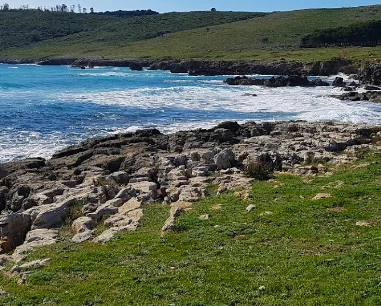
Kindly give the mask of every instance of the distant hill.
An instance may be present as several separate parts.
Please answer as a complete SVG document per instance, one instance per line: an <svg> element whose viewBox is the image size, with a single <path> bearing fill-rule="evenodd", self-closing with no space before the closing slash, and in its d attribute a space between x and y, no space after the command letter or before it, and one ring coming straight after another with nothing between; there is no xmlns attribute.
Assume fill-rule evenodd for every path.
<svg viewBox="0 0 381 306"><path fill-rule="evenodd" d="M208 26L228 23L266 15L262 13L212 12L172 13L159 14L150 10L146 11L122 11L87 14L69 13L32 10L19 10L15 11L0 11L0 50L6 50L12 48L22 48L38 42L53 40L59 38L63 38L63 43L70 41L74 43L88 43L97 42L122 43L143 40L165 35L165 34Z"/></svg>
<svg viewBox="0 0 381 306"><path fill-rule="evenodd" d="M303 38L314 33L341 27L347 27L360 23L381 20L381 5L351 8L329 9L315 9L284 12L265 13L235 12L197 12L156 14L138 17L126 18L116 15L110 15L31 12L27 11L17 12L0 12L0 57L28 57L32 58L51 57L80 57L97 58L102 57L116 59L163 58L167 57L178 58L245 59L266 59L279 58L307 60L329 58L343 54L348 54L357 58L381 56L381 46L370 50L355 48L342 51L327 49L311 50L299 49Z"/></svg>

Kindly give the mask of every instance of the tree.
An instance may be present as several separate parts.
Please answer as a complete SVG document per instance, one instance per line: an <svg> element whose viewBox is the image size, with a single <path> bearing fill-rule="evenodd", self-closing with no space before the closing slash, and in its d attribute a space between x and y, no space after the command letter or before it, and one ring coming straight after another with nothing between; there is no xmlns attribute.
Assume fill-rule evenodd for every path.
<svg viewBox="0 0 381 306"><path fill-rule="evenodd" d="M214 12L216 11L216 8L212 8L211 11Z"/></svg>
<svg viewBox="0 0 381 306"><path fill-rule="evenodd" d="M78 11L80 13L82 13L82 9L80 4L77 5Z"/></svg>
<svg viewBox="0 0 381 306"><path fill-rule="evenodd" d="M4 11L9 11L10 8L8 3L4 3L2 9Z"/></svg>
<svg viewBox="0 0 381 306"><path fill-rule="evenodd" d="M94 14L94 8L92 6L90 9L90 13L93 14Z"/></svg>

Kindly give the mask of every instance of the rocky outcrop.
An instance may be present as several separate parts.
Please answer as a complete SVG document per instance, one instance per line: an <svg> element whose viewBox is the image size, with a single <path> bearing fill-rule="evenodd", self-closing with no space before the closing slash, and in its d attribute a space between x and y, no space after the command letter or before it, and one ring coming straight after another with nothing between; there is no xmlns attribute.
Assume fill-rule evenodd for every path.
<svg viewBox="0 0 381 306"><path fill-rule="evenodd" d="M347 92L340 95L334 95L333 97L337 98L341 100L356 101L368 101L372 102L381 103L381 91L373 91L361 92L349 91L351 92Z"/></svg>
<svg viewBox="0 0 381 306"><path fill-rule="evenodd" d="M359 74L359 79L362 83L367 84L379 86L381 85L381 63L373 63L369 64L366 64L361 67Z"/></svg>
<svg viewBox="0 0 381 306"><path fill-rule="evenodd" d="M58 152L49 160L31 159L1 164L0 193L1 210L0 219L0 231L2 252L8 252L16 248L13 258L19 260L32 248L56 243L58 235L57 228L63 225L72 225L72 242L92 241L96 243L103 243L113 238L117 233L136 230L143 215L143 207L152 203L163 203L182 210L180 203L192 203L206 196L210 184L218 185L218 193L228 190L248 190L254 180L245 176L245 167L253 161L265 164L268 171L279 171L303 174L315 174L324 172L325 167L305 166L300 164L307 162L341 163L353 160L357 151L366 148L371 148L380 136L381 127L345 124L296 122L262 123L249 122L241 125L235 122L224 122L209 130L201 129L165 135L154 129L145 130L91 139ZM172 220L179 212L173 210L172 218L162 231L170 229ZM100 225L106 228L97 237L95 229ZM247 194L243 191L242 197L247 198Z"/></svg>
<svg viewBox="0 0 381 306"><path fill-rule="evenodd" d="M83 69L98 66L129 67L133 70L142 70L144 66L152 70L168 70L174 73L187 73L191 75L204 75L208 76L219 75L251 75L255 74L270 75L300 75L325 76L338 74L340 72L348 74L356 74L360 66L349 60L339 58L326 61L319 61L306 63L282 60L276 61L226 61L204 60L189 60L165 59L153 61L151 60L125 60L64 58L29 59L20 59L16 60L10 59L0 59L0 63L17 64L28 64L35 63L41 65L69 65Z"/></svg>
<svg viewBox="0 0 381 306"><path fill-rule="evenodd" d="M356 69L353 68L354 64L350 60L340 59L335 59L328 61L321 61L309 63L305 63L281 60L282 61L229 61L187 60L162 60L154 62L150 67L151 70L169 70L174 73L179 72L184 73L188 73L191 75L205 75L209 76L220 75L252 75L256 74L269 75L320 75L325 76L337 74L342 71L347 67L352 67L352 71Z"/></svg>
<svg viewBox="0 0 381 306"><path fill-rule="evenodd" d="M274 76L269 79L251 78L244 76L239 76L232 78L228 78L223 82L229 85L253 85L271 87L284 87L288 86L292 87L299 86L303 87L320 86L329 86L329 83L325 82L320 79L315 79L310 82L306 76L297 76L291 75L293 76L282 76L276 77Z"/></svg>

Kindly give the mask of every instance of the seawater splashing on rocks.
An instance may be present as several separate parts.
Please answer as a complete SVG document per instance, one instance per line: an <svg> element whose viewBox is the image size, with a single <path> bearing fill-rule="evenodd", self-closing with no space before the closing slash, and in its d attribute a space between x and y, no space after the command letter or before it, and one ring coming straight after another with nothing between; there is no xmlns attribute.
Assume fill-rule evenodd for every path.
<svg viewBox="0 0 381 306"><path fill-rule="evenodd" d="M134 72L126 68L103 67L86 71L63 66L20 66L0 65L0 162L36 156L49 157L58 150L91 137L137 130L143 128L157 128L166 133L184 130L211 127L222 121L233 120L242 123L246 121L281 121L285 120L332 121L358 123L381 124L380 105L372 103L339 101L328 96L341 93L340 89L330 87L326 88L303 88L299 87L265 88L258 86L228 86L222 83L226 76L207 77L182 74L174 74L164 71L146 71ZM19 69L7 69L15 66ZM332 77L324 79L332 81Z"/></svg>

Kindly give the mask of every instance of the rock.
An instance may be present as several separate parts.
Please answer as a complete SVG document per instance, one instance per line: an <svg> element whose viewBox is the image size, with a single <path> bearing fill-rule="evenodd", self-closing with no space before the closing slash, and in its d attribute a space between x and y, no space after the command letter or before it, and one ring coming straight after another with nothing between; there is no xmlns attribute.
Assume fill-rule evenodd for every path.
<svg viewBox="0 0 381 306"><path fill-rule="evenodd" d="M372 225L367 221L358 221L357 223L356 221L356 226L363 227L369 227Z"/></svg>
<svg viewBox="0 0 381 306"><path fill-rule="evenodd" d="M5 254L1 254L0 257L0 269L1 271L1 266L3 266L8 263L12 262L13 260L11 256Z"/></svg>
<svg viewBox="0 0 381 306"><path fill-rule="evenodd" d="M205 197L205 188L201 187L196 187L185 185L179 187L179 193L178 200L181 201L189 202L193 202L197 201L203 197Z"/></svg>
<svg viewBox="0 0 381 306"><path fill-rule="evenodd" d="M129 176L127 172L123 171L118 171L120 172L115 172L109 175L106 179L109 180L113 181L117 184L122 185L128 184L129 180Z"/></svg>
<svg viewBox="0 0 381 306"><path fill-rule="evenodd" d="M23 243L24 239L31 227L31 219L29 215L25 213L14 213L12 214L4 214L0 215L0 226L1 248L0 253L5 253L9 252L19 245Z"/></svg>
<svg viewBox="0 0 381 306"><path fill-rule="evenodd" d="M136 230L139 224L140 219L142 218L144 214L142 209L135 209L128 212L123 213L112 216L104 222L105 226L109 226L115 228L123 228L123 230L134 231Z"/></svg>
<svg viewBox="0 0 381 306"><path fill-rule="evenodd" d="M143 182L129 184L129 186L131 190L130 195L139 199L140 201L145 202L154 202L158 197L157 183L145 181Z"/></svg>
<svg viewBox="0 0 381 306"><path fill-rule="evenodd" d="M256 205L250 204L246 209L246 211L250 213L251 212L257 208Z"/></svg>
<svg viewBox="0 0 381 306"><path fill-rule="evenodd" d="M249 78L246 76L236 76L238 77L230 78L227 79L223 82L229 85L255 85L260 86L264 85L265 81L266 80L262 79Z"/></svg>
<svg viewBox="0 0 381 306"><path fill-rule="evenodd" d="M314 196L312 200L318 200L323 199L332 198L332 195L327 193L321 193L317 194L315 197Z"/></svg>
<svg viewBox="0 0 381 306"><path fill-rule="evenodd" d="M341 77L336 77L332 84L332 86L337 87L345 87L346 85L346 83L345 83L343 78Z"/></svg>
<svg viewBox="0 0 381 306"><path fill-rule="evenodd" d="M12 255L13 260L17 263L21 261L25 258L26 254L34 249L39 247L51 245L56 243L59 234L57 230L47 229L37 229L29 232L26 237L24 244L17 247Z"/></svg>
<svg viewBox="0 0 381 306"><path fill-rule="evenodd" d="M381 64L379 63L371 63L363 66L360 70L359 76L359 80L363 83L372 85L379 86L381 85Z"/></svg>
<svg viewBox="0 0 381 306"><path fill-rule="evenodd" d="M174 203L171 205L169 218L166 220L162 228L162 234L170 230L173 230L175 226L176 219L184 212L192 208L192 203L183 201L179 201L179 202Z"/></svg>
<svg viewBox="0 0 381 306"><path fill-rule="evenodd" d="M202 215L198 218L201 220L205 221L210 219L210 215L208 214L204 214L206 215Z"/></svg>
<svg viewBox="0 0 381 306"><path fill-rule="evenodd" d="M89 217L80 217L73 221L72 226L72 231L76 234L91 230L95 227L95 223L93 219Z"/></svg>
<svg viewBox="0 0 381 306"><path fill-rule="evenodd" d="M234 166L235 159L235 155L232 151L231 149L226 149L222 151L214 156L214 161L217 166L218 169L226 169L230 168Z"/></svg>
<svg viewBox="0 0 381 306"><path fill-rule="evenodd" d="M87 217L89 217L95 221L97 222L101 219L106 215L113 215L117 213L118 211L118 207L114 205L115 201L111 200L100 206L95 212L89 213L88 212ZM119 204L123 201L121 199L117 199L120 201L115 202Z"/></svg>
<svg viewBox="0 0 381 306"><path fill-rule="evenodd" d="M19 273L27 271L31 269L36 269L47 266L50 262L51 260L52 259L49 258L45 259L37 260L20 265L13 266L11 270L12 272L16 272Z"/></svg>
<svg viewBox="0 0 381 306"><path fill-rule="evenodd" d="M32 226L32 230L36 229L47 228L47 229L60 227L64 222L68 214L68 201L63 201L63 202L52 204L41 206L39 207L39 211L36 217L34 218Z"/></svg>
<svg viewBox="0 0 381 306"><path fill-rule="evenodd" d="M329 86L329 83L327 82L322 81L322 79L318 78L319 79L315 79L311 81L310 80L310 85L313 86Z"/></svg>
<svg viewBox="0 0 381 306"><path fill-rule="evenodd" d="M78 233L74 235L72 239L70 240L74 243L82 243L90 240L94 238L94 231L90 230L85 230L83 231Z"/></svg>
<svg viewBox="0 0 381 306"><path fill-rule="evenodd" d="M130 212L131 211L141 208L141 204L143 204L136 198L132 198L118 209L118 213L121 214L125 214Z"/></svg>
<svg viewBox="0 0 381 306"><path fill-rule="evenodd" d="M380 87L371 85L368 85L363 88L368 91L381 90L381 89Z"/></svg>

